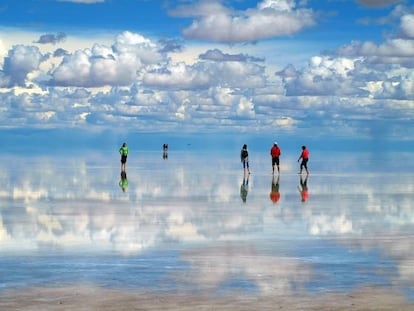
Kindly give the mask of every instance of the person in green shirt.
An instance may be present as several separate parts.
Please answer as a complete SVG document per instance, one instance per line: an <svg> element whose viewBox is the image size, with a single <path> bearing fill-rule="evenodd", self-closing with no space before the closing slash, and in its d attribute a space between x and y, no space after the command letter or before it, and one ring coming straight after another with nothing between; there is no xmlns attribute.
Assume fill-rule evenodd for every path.
<svg viewBox="0 0 414 311"><path fill-rule="evenodd" d="M120 155L121 153L121 171L125 172L126 170L126 165L128 153L128 148L126 143L123 143L122 147L119 150Z"/></svg>

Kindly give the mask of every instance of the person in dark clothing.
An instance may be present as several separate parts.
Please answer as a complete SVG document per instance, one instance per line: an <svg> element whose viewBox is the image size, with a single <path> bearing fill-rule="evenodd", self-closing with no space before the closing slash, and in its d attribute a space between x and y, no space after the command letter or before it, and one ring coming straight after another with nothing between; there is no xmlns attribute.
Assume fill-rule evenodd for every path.
<svg viewBox="0 0 414 311"><path fill-rule="evenodd" d="M241 151L240 156L242 164L243 162L243 167L246 172L247 169L247 171L250 175L250 172L248 154L247 146L248 145L244 144Z"/></svg>

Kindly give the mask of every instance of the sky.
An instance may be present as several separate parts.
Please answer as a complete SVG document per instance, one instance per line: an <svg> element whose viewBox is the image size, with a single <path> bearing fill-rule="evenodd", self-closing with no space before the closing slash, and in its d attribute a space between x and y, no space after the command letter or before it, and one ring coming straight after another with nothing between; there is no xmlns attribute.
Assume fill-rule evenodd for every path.
<svg viewBox="0 0 414 311"><path fill-rule="evenodd" d="M41 142L45 139L73 142L73 136L86 137L97 135L103 141L117 142L145 133L153 135L205 135L219 139L245 136L287 141L293 137L312 140L320 145L336 145L346 142L353 147L363 147L366 142L392 144L413 149L414 115L414 1L396 0L249 0L209 1L107 0L3 0L0 4L0 137L3 145L25 138L24 142Z"/></svg>

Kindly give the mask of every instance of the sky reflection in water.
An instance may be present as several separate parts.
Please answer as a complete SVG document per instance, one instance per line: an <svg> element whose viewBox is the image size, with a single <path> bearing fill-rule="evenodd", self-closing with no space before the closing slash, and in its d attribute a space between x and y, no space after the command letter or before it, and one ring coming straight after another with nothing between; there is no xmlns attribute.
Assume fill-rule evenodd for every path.
<svg viewBox="0 0 414 311"><path fill-rule="evenodd" d="M389 153L380 158L368 153L313 154L310 163L311 175L306 182L297 175L297 155L283 154L281 178L272 178L270 160L266 153L250 156L252 175L245 175L237 156L219 155L201 155L196 153L170 152L167 160L161 153L147 152L129 158L127 166L127 181L122 188L118 155L95 154L72 158L32 157L2 157L0 202L0 289L36 285L47 286L85 282L96 283L101 286L142 288L157 290L202 290L228 292L235 290L257 294L332 291L349 291L356 287L375 286L397 289L411 296L414 285L414 214L413 210L414 188L413 167L401 167L400 163L411 165L412 153Z"/></svg>

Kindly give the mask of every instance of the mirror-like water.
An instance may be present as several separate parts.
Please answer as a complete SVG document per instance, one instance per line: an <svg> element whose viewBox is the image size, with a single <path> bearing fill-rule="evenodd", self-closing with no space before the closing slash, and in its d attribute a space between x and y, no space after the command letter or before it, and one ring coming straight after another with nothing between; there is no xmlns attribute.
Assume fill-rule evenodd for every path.
<svg viewBox="0 0 414 311"><path fill-rule="evenodd" d="M202 155L196 153L170 152L165 159L161 153L147 152L131 157L127 164L127 178L122 181L118 157L96 154L73 157L2 157L0 175L0 291L30 287L60 287L86 283L106 288L150 291L228 294L235 292L253 296L270 295L296 296L326 293L350 293L356 289L377 288L402 294L408 302L413 300L414 278L414 186L412 153L389 153L379 157L366 153L338 153L314 155L309 164L311 172L309 177L298 175L297 155L283 155L281 175L272 175L270 161L266 154L250 156L252 174L245 174L238 158L220 154Z"/></svg>

